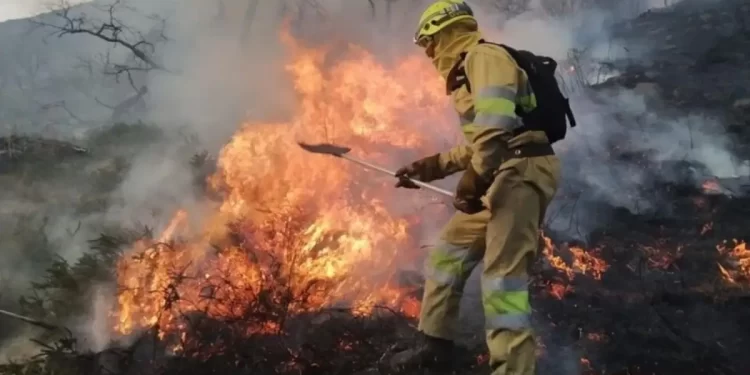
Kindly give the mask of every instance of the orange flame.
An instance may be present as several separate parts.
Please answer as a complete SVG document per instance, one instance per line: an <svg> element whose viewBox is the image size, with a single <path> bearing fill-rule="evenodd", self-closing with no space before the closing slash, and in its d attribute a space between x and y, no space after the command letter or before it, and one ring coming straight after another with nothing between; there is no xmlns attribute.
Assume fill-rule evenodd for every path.
<svg viewBox="0 0 750 375"><path fill-rule="evenodd" d="M553 243L549 237L543 235L544 245L543 254L550 266L560 271L566 275L568 281L572 281L577 275L587 275L597 280L601 280L603 274L610 266L602 259L594 255L599 250L595 249L589 251L573 246L568 249L572 256L571 266L559 255L560 251ZM554 282L547 284L547 292L552 296L558 299L562 299L566 294L574 290L573 286Z"/></svg>
<svg viewBox="0 0 750 375"><path fill-rule="evenodd" d="M582 364L583 369L587 370L591 369L591 365L590 360L584 357L583 356L580 360L581 366Z"/></svg>
<svg viewBox="0 0 750 375"><path fill-rule="evenodd" d="M600 333L592 332L593 333L588 333L586 336L588 340L598 342L605 342L608 340L608 336L604 333Z"/></svg>
<svg viewBox="0 0 750 375"><path fill-rule="evenodd" d="M476 356L476 361L477 365L483 365L489 362L489 356L487 353L483 353Z"/></svg>
<svg viewBox="0 0 750 375"><path fill-rule="evenodd" d="M705 180L702 184L702 188L704 193L706 194L713 195L723 194L724 190L718 180L719 179L708 179L710 180Z"/></svg>
<svg viewBox="0 0 750 375"><path fill-rule="evenodd" d="M411 192L412 201L395 201L392 182L335 158L308 154L296 147L296 140L336 142L360 150L363 158L388 165L399 161L393 151L400 149L415 150L424 154L443 149L446 141L459 138L458 128L443 115L449 107L439 78L422 56L409 57L392 66L384 66L363 48L349 45L340 59L332 62L328 52L334 47L310 48L301 45L285 32L281 38L291 52L291 61L285 66L299 97L297 109L289 123L245 123L218 155L218 172L210 178L210 185L224 197L209 215L190 219L202 222L198 229L187 226L188 213L180 212L156 242L138 244L118 264L119 291L115 330L123 334L157 325L162 333L184 333L183 315L198 313L217 318L241 318L247 306L267 300L274 305L286 305L291 312L305 312L344 302L359 314L370 314L378 304L415 316L420 304L394 281L398 266L412 260L417 244L410 232L415 222L391 214L393 206L413 208L425 199ZM248 333L276 331L280 327L271 321L247 328ZM283 292L268 294L268 285L277 285Z"/></svg>
<svg viewBox="0 0 750 375"><path fill-rule="evenodd" d="M731 284L736 285L742 283L750 285L750 249L747 248L747 244L743 241L733 240L731 244L727 242L717 245L717 249L722 257L722 261L716 264L724 280Z"/></svg>
<svg viewBox="0 0 750 375"><path fill-rule="evenodd" d="M550 282L547 286L547 293L556 299L561 299L568 293L573 291L573 287L569 285L554 282Z"/></svg>

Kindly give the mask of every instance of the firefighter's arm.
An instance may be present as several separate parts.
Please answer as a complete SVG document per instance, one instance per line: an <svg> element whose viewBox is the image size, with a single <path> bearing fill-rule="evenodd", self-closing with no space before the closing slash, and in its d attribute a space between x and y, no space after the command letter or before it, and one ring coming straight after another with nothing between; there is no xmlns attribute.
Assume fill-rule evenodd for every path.
<svg viewBox="0 0 750 375"><path fill-rule="evenodd" d="M458 145L447 151L439 154L439 164L445 176L447 176L466 169L471 161L473 151L471 145Z"/></svg>
<svg viewBox="0 0 750 375"><path fill-rule="evenodd" d="M484 46L480 46L468 54L465 64L466 74L472 88L472 98L476 115L472 124L468 125L474 127L474 134L471 144L472 153L470 162L476 172L481 176L488 177L499 168L508 147L507 142L512 136L512 130L520 124L515 111L515 101L518 83L518 71L516 66L509 56Z"/></svg>

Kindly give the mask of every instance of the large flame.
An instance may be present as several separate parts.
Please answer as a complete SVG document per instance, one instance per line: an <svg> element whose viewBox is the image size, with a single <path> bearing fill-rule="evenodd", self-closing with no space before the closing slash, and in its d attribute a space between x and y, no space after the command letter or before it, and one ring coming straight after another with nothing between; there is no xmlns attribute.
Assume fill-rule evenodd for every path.
<svg viewBox="0 0 750 375"><path fill-rule="evenodd" d="M200 221L200 228L191 227L188 213L180 212L158 241L142 242L118 263L118 281L121 287L118 297L116 331L126 334L145 327L158 326L162 333L184 333L183 317L193 312L228 319L246 316L246 309L261 299L299 313L335 304L345 304L358 313L369 313L378 304L414 315L419 305L394 280L400 264L414 257L419 247L410 231L415 220L393 213L395 207L411 213L430 196L423 192L394 193L391 180L335 158L309 154L299 149L295 141L340 143L354 148L360 157L391 166L399 161L395 153L404 149L412 157L440 150L459 137L458 128L444 115L450 108L439 78L423 56L410 56L390 66L383 65L362 48L348 45L335 61L331 61L331 48L307 48L285 33L281 37L291 53L287 69L298 95L298 107L288 123L245 123L219 154L218 171L210 180L211 184L224 200ZM272 326L248 327L249 331L278 328Z"/></svg>
<svg viewBox="0 0 750 375"><path fill-rule="evenodd" d="M434 198L425 192L395 192L392 180L336 158L307 153L299 148L296 141L336 143L352 147L355 155L387 166L445 149L460 140L460 132L450 115L451 108L441 80L424 56L409 56L391 65L382 64L362 47L348 45L332 59L333 45L315 49L302 45L285 32L281 36L291 55L286 68L299 98L291 119L284 123L245 123L218 155L218 172L210 178L210 186L222 196L221 202L197 219L181 210L157 240L139 242L118 264L119 290L115 329L123 335L155 325L161 334L186 334L185 317L195 314L234 321L247 318L249 309L255 309L256 322L243 328L249 333L279 329L278 313L311 311L342 303L358 314L369 314L378 304L415 317L420 306L410 291L396 281L400 266L411 263L419 256L418 231L425 228L413 214ZM566 249L574 257L571 265L563 261L549 238L545 238L544 254L550 264L572 280L577 273L599 279L609 266L591 253L575 247ZM572 288L566 284L550 285L551 293L560 298ZM438 222L450 212L439 208L437 217L433 211L423 214Z"/></svg>

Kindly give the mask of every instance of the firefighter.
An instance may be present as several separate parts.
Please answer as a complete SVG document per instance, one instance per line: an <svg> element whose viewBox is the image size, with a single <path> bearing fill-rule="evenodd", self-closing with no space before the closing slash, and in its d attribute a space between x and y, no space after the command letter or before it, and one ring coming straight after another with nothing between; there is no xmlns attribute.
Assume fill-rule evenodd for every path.
<svg viewBox="0 0 750 375"><path fill-rule="evenodd" d="M443 367L451 361L460 301L465 282L476 265L484 261L481 283L489 361L493 375L519 374L532 375L535 370L535 343L531 323L528 270L538 250L540 226L546 210L556 191L560 172L560 164L544 131L525 128L515 109L532 110L537 104L527 76L504 48L483 41L471 9L464 1L440 0L430 5L421 16L414 42L424 50L446 82L467 142L448 151L421 159L399 169L397 187L419 188L404 177L430 182L463 170L453 203L457 211L444 228L438 242L428 255L425 272L426 281L419 322L420 338L414 346L393 355L387 364L395 373L418 367ZM465 73L463 83L455 76L456 67Z"/></svg>

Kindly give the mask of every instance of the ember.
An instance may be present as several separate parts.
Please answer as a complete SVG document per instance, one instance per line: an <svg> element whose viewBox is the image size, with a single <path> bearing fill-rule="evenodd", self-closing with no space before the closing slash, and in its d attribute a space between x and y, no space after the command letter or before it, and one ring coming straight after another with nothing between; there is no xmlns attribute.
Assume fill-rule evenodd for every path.
<svg viewBox="0 0 750 375"><path fill-rule="evenodd" d="M673 266L678 259L682 257L682 249L683 248L679 247L673 252L662 250L656 247L649 246L645 246L641 249L648 255L647 261L648 267L652 268L656 268L666 270Z"/></svg>
<svg viewBox="0 0 750 375"><path fill-rule="evenodd" d="M606 334L600 333L590 333L586 336L588 340L599 342L603 342L607 340L607 338Z"/></svg>
<svg viewBox="0 0 750 375"><path fill-rule="evenodd" d="M572 291L574 289L570 285L554 282L548 283L548 293L552 296L557 299L562 299L567 293Z"/></svg>
<svg viewBox="0 0 750 375"><path fill-rule="evenodd" d="M705 194L722 194L724 190L723 189L719 183L717 179L712 179L710 180L706 180L702 185Z"/></svg>
<svg viewBox="0 0 750 375"><path fill-rule="evenodd" d="M587 251L579 247L567 247L567 251L573 256L570 267L559 255L555 255L556 252L561 252L561 250L555 246L549 237L544 237L544 248L543 253L551 266L560 270L566 274L570 279L574 278L576 274L588 275L598 280L601 279L602 275L609 267L605 261L593 255L599 251L595 249Z"/></svg>
<svg viewBox="0 0 750 375"><path fill-rule="evenodd" d="M750 287L750 250L745 242L734 240L731 243L725 242L716 246L723 259L718 264L719 269L725 281L735 285L742 284Z"/></svg>

